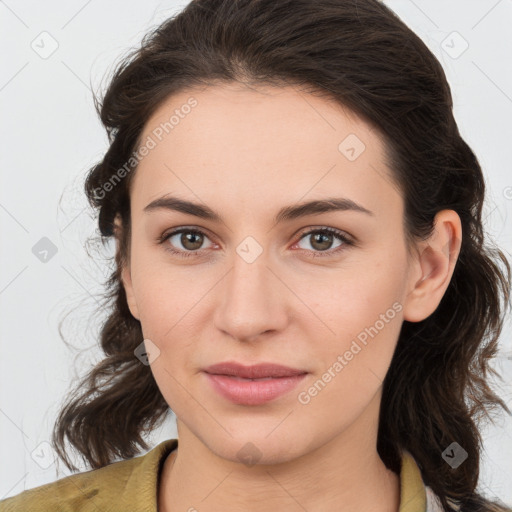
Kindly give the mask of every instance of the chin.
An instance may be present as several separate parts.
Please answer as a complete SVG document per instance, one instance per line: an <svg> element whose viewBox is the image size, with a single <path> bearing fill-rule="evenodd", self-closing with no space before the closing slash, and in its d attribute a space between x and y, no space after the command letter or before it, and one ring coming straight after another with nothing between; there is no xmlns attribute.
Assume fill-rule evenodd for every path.
<svg viewBox="0 0 512 512"><path fill-rule="evenodd" d="M253 429L238 430L236 435L221 434L220 438L210 439L203 439L203 443L218 456L232 462L245 464L248 468L257 465L272 465L288 462L308 452L308 442L300 433L296 433L297 441L293 439L295 434L283 429L280 436L275 432L269 435L270 430L264 432Z"/></svg>

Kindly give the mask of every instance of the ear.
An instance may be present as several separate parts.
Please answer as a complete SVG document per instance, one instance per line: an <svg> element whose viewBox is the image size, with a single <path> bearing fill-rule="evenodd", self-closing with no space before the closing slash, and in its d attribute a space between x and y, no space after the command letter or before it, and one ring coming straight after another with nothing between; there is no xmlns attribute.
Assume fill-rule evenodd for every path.
<svg viewBox="0 0 512 512"><path fill-rule="evenodd" d="M424 320L434 312L440 303L449 284L460 252L462 233L460 217L454 210L443 210L438 212L434 220L434 229L431 237L417 246L418 251L409 267L411 277L408 286L409 291L404 301L404 321L417 322Z"/></svg>
<svg viewBox="0 0 512 512"><path fill-rule="evenodd" d="M124 263L121 270L121 278L127 299L127 303L131 313L136 319L140 321L138 309L134 294L131 276L130 263ZM122 259L118 257L120 250L120 239L123 227L119 213L114 220L114 230L116 245L116 260L119 265Z"/></svg>

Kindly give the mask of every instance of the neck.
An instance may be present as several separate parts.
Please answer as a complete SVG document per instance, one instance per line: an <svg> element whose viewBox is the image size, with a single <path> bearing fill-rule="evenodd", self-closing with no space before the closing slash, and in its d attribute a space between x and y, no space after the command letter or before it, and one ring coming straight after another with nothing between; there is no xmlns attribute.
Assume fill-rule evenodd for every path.
<svg viewBox="0 0 512 512"><path fill-rule="evenodd" d="M196 511L235 511L260 512L275 509L285 512L295 512L301 509L311 512L333 512L357 510L361 512L398 512L400 499L400 483L398 475L386 468L376 449L377 424L365 424L364 413L358 421L323 445L294 459L274 464L257 464L250 466L218 456L186 427L178 422L179 446L169 456L164 465L159 488L158 507L159 512ZM374 410L370 416L375 418Z"/></svg>

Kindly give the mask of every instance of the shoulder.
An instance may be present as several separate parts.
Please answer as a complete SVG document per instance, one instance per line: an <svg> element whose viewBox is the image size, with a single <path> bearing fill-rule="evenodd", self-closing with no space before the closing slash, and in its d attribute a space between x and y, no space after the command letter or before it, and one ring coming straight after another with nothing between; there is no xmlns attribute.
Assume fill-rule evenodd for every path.
<svg viewBox="0 0 512 512"><path fill-rule="evenodd" d="M172 439L162 442L145 455L126 460L115 462L101 468L71 475L50 483L24 491L17 495L0 501L0 512L47 512L51 511L68 512L96 512L100 510L112 510L111 506L115 505L120 506L126 499L131 505L142 504L146 510L148 504L156 500L157 480L160 463L171 450L176 447L176 440Z"/></svg>
<svg viewBox="0 0 512 512"><path fill-rule="evenodd" d="M94 503L97 499L103 501L103 495L106 491L110 494L119 494L138 461L139 457L132 459L113 463L101 468L68 476L54 482L30 489L0 502L0 512L23 511L31 512L48 511L52 509L62 511L78 511L83 512L95 509Z"/></svg>
<svg viewBox="0 0 512 512"><path fill-rule="evenodd" d="M54 482L24 491L17 495L0 502L0 512L21 511L38 511L49 510L53 506L65 507L58 510L89 510L85 505L108 488L110 492L119 492L119 488L126 479L133 464L133 460L116 462L102 468L68 476Z"/></svg>

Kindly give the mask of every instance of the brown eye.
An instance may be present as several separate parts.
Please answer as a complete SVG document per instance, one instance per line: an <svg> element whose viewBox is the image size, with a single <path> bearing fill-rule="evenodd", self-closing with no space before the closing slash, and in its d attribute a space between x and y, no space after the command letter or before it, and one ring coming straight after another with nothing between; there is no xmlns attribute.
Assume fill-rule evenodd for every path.
<svg viewBox="0 0 512 512"><path fill-rule="evenodd" d="M324 233L315 233L311 238L311 246L316 249L320 251L328 250L332 244L334 239L333 235Z"/></svg>
<svg viewBox="0 0 512 512"><path fill-rule="evenodd" d="M354 245L354 242L342 232L333 228L325 227L311 230L303 234L300 239L299 244L305 239L309 238L310 242L309 244L311 248L303 247L299 247L308 251L313 257L324 256L332 256L343 250L347 249L347 247ZM339 242L333 249L333 242L336 238Z"/></svg>
<svg viewBox="0 0 512 512"><path fill-rule="evenodd" d="M196 232L182 232L180 235L179 240L183 247L188 250L194 251L200 249L203 242L203 235Z"/></svg>
<svg viewBox="0 0 512 512"><path fill-rule="evenodd" d="M164 244L164 249L174 254L185 257L193 256L201 250L204 242L208 238L204 232L198 230L182 228L163 235L160 239L160 243Z"/></svg>

